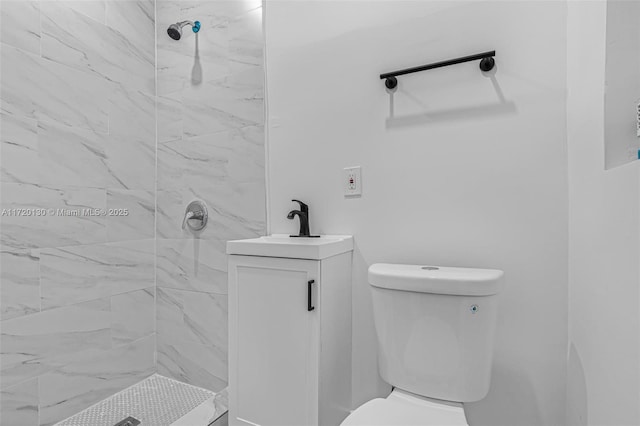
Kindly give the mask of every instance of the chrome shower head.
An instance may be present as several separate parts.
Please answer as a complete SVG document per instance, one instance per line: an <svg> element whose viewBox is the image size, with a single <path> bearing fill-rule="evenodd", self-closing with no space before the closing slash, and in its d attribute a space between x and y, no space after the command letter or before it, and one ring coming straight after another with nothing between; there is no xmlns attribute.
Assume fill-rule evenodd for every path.
<svg viewBox="0 0 640 426"><path fill-rule="evenodd" d="M168 27L167 32L170 37L175 40L180 40L182 33L181 28L176 24L172 24Z"/></svg>
<svg viewBox="0 0 640 426"><path fill-rule="evenodd" d="M167 32L170 37L175 40L180 40L182 35L182 28L186 25L191 25L193 33L198 33L201 27L200 21L191 22L193 21L182 21L172 24L168 27Z"/></svg>

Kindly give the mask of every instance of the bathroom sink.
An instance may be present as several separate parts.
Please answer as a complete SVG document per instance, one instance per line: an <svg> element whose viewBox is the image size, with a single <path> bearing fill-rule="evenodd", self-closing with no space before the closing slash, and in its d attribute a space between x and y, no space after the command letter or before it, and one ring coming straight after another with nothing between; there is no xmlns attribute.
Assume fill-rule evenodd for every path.
<svg viewBox="0 0 640 426"><path fill-rule="evenodd" d="M335 235L323 235L317 238L296 238L283 234L276 234L252 239L227 241L227 254L234 255L240 255L289 258L319 260L350 251L353 249L353 240L352 236Z"/></svg>

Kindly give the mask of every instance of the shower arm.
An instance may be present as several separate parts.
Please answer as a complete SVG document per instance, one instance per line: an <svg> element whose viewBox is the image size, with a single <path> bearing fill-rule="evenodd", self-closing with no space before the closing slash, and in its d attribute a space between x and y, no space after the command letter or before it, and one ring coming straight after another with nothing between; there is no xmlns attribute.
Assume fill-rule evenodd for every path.
<svg viewBox="0 0 640 426"><path fill-rule="evenodd" d="M189 25L191 26L194 33L195 33L199 32L200 28L201 25L199 21L194 21L187 20L179 22L176 24L182 29L184 26Z"/></svg>

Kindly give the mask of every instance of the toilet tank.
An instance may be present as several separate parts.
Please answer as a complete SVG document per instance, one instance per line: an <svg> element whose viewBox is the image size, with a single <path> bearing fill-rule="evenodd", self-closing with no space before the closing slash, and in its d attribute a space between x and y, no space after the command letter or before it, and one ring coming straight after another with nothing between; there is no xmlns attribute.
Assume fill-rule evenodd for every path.
<svg viewBox="0 0 640 426"><path fill-rule="evenodd" d="M471 402L483 399L489 390L493 352L498 295L504 284L504 273L498 270L389 264L374 264L369 269L369 281L371 285L375 323L378 342L378 362L380 375L388 383L403 390L431 398L460 402Z"/></svg>

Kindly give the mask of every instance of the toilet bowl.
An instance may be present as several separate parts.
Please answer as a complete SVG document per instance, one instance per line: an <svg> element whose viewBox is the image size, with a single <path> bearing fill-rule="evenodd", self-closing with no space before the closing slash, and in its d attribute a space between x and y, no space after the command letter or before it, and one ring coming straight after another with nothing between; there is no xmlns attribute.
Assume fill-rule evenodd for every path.
<svg viewBox="0 0 640 426"><path fill-rule="evenodd" d="M468 426L462 404L431 399L406 392L395 388L387 398L377 398L367 402L361 406L345 419L341 426L464 426Z"/></svg>
<svg viewBox="0 0 640 426"><path fill-rule="evenodd" d="M378 365L380 377L395 388L388 397L374 399L357 408L342 422L341 426L468 426L462 403L477 401L484 398L489 390L497 309L497 296L504 284L504 273L498 270L411 265L375 264L369 268L369 282L371 286L375 326L378 344Z"/></svg>

